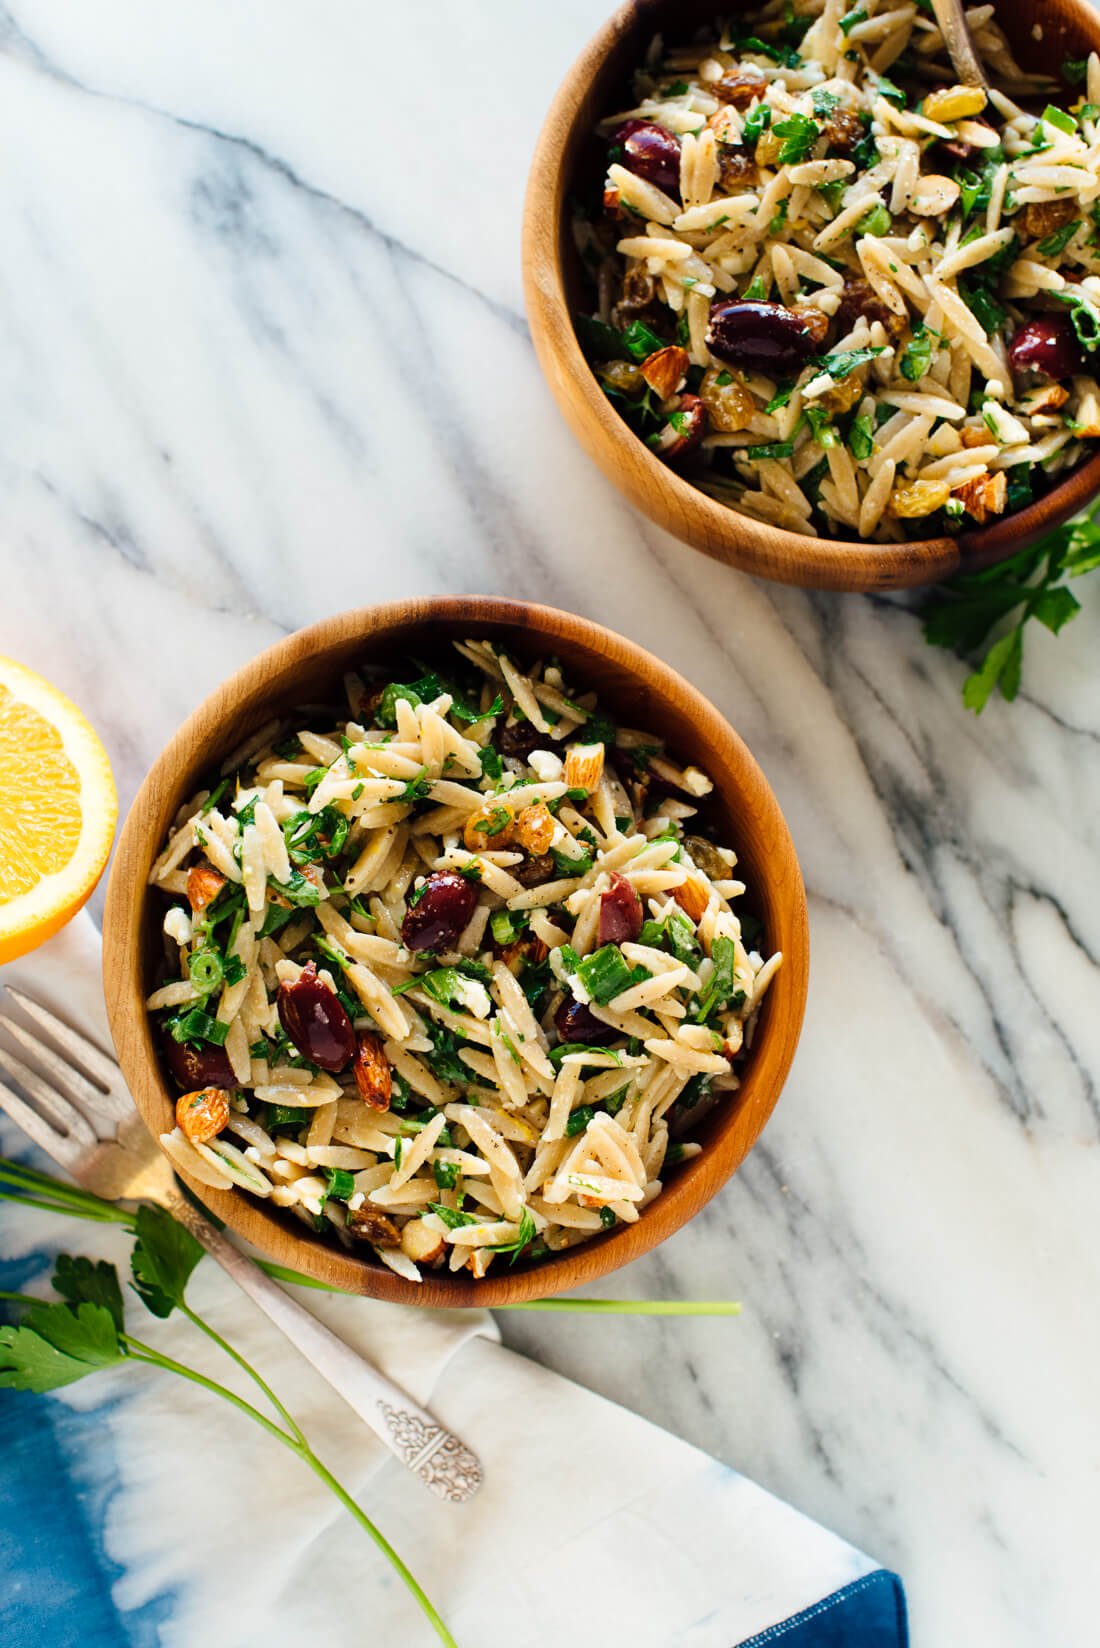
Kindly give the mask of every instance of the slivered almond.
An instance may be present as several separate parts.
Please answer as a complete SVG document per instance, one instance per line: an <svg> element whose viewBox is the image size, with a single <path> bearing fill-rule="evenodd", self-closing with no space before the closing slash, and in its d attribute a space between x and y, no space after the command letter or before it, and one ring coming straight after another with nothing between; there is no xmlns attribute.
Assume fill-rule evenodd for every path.
<svg viewBox="0 0 1100 1648"><path fill-rule="evenodd" d="M445 1245L443 1236L424 1223L422 1219L416 1218L408 1221L401 1230L400 1244L403 1252L416 1263L432 1264L443 1255Z"/></svg>
<svg viewBox="0 0 1100 1648"><path fill-rule="evenodd" d="M547 806L541 802L522 809L516 820L514 838L524 850L535 855L541 855L548 851L555 832L555 821Z"/></svg>
<svg viewBox="0 0 1100 1648"><path fill-rule="evenodd" d="M564 780L568 788L582 788L590 792L597 787L603 774L605 753L603 742L587 744L575 744L568 748L564 766Z"/></svg>
<svg viewBox="0 0 1100 1648"><path fill-rule="evenodd" d="M1007 493L1007 481L1003 471L990 475L980 476L954 489L953 496L961 500L966 510L978 524L982 524L992 515L1004 513Z"/></svg>
<svg viewBox="0 0 1100 1648"><path fill-rule="evenodd" d="M693 922L698 923L709 903L710 893L706 882L698 875L689 873L685 880L681 885L670 890L673 898Z"/></svg>
<svg viewBox="0 0 1100 1648"><path fill-rule="evenodd" d="M471 815L465 823L463 837L465 846L471 851L480 851L505 847L512 839L515 826L515 810L506 802L495 802Z"/></svg>
<svg viewBox="0 0 1100 1648"><path fill-rule="evenodd" d="M944 217L960 198L961 190L958 182L939 173L919 176L908 204L909 211L918 216Z"/></svg>
<svg viewBox="0 0 1100 1648"><path fill-rule="evenodd" d="M475 1279L483 1279L487 1272L493 1256L492 1250L483 1249L475 1249L466 1263L465 1268L472 1274Z"/></svg>
<svg viewBox="0 0 1100 1648"><path fill-rule="evenodd" d="M360 1096L368 1106L379 1111L387 1111L390 1107L392 1092L392 1070L385 1052L382 1037L374 1032L359 1033L354 1064L355 1079Z"/></svg>
<svg viewBox="0 0 1100 1648"><path fill-rule="evenodd" d="M641 363L640 370L644 379L661 401L666 400L678 392L684 382L690 361L687 351L673 344L654 352Z"/></svg>
<svg viewBox="0 0 1100 1648"><path fill-rule="evenodd" d="M191 1142L204 1143L218 1135L226 1127L229 1117L229 1104L226 1092L218 1088L210 1087L183 1095L177 1100L176 1111L177 1123L183 1133Z"/></svg>
<svg viewBox="0 0 1100 1648"><path fill-rule="evenodd" d="M189 869L187 881L187 894L192 910L197 913L204 909L218 894L226 882L226 878L207 864L198 864Z"/></svg>

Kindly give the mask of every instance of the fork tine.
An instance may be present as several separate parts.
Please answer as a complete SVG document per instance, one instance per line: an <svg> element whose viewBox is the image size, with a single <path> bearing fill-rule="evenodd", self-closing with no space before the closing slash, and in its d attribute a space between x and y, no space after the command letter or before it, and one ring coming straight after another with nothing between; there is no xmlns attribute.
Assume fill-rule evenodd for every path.
<svg viewBox="0 0 1100 1648"><path fill-rule="evenodd" d="M78 1110L46 1082L44 1078L0 1044L0 1068L17 1081L37 1107L40 1118L66 1143L78 1148L78 1154L93 1151L99 1141L91 1125ZM18 1096L8 1092L9 1100Z"/></svg>
<svg viewBox="0 0 1100 1648"><path fill-rule="evenodd" d="M67 1063L56 1051L11 1017L0 1015L0 1027L28 1052L44 1077L51 1078L54 1088L62 1091L67 1099L74 1103L94 1126L98 1116L102 1119L104 1095L83 1073Z"/></svg>
<svg viewBox="0 0 1100 1648"><path fill-rule="evenodd" d="M20 988L7 983L7 992L28 1015L49 1032L66 1051L79 1060L97 1081L109 1087L118 1083L119 1073L116 1061L95 1042Z"/></svg>
<svg viewBox="0 0 1100 1648"><path fill-rule="evenodd" d="M27 1136L61 1166L75 1175L78 1162L84 1153L81 1147L59 1132L6 1085L0 1082L0 1107Z"/></svg>
<svg viewBox="0 0 1100 1648"><path fill-rule="evenodd" d="M97 1092L88 1099L100 1114L109 1114L119 1123L129 1118L134 1112L133 1100L123 1087L121 1073L116 1062L95 1043L21 989L8 985L8 993L24 1013L46 1031L71 1061L76 1060L107 1092ZM15 1021L7 1018L6 1023L14 1029ZM70 1080L70 1071L66 1070L64 1080ZM35 1050L41 1049L41 1043L35 1043Z"/></svg>

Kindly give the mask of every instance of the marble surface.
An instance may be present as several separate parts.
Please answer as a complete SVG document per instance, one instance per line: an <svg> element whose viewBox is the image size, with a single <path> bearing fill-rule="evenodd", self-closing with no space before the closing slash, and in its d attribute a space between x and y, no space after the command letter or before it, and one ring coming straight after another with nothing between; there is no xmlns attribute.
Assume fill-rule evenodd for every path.
<svg viewBox="0 0 1100 1648"><path fill-rule="evenodd" d="M0 649L47 673L89 711L111 749L124 806L165 737L217 680L279 634L342 606L414 593L484 591L532 596L600 619L657 651L715 700L751 744L787 810L810 892L814 963L807 1025L793 1075L764 1138L735 1181L689 1228L607 1285L618 1296L740 1297L738 1322L501 1316L504 1340L729 1461L904 1575L917 1648L1091 1641L1100 1449L1095 1417L1100 1229L1097 829L1100 801L1097 591L1062 639L1030 638L1021 700L971 718L959 701L961 665L925 647L907 602L778 590L713 565L644 522L600 477L566 431L539 376L523 318L517 241L525 166L552 89L604 10L601 0L564 0L538 13L497 0L477 4L197 0L175 11L119 0L82 8L19 0L0 9L0 525L4 571Z"/></svg>

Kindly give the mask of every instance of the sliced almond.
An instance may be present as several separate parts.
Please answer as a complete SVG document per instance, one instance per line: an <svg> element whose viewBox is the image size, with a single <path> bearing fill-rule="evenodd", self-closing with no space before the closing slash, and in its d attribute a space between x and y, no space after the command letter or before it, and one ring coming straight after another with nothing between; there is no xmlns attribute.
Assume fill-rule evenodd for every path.
<svg viewBox="0 0 1100 1648"><path fill-rule="evenodd" d="M641 363L640 371L647 383L661 401L666 400L678 392L685 380L690 361L687 351L681 347L673 345L654 352Z"/></svg>
<svg viewBox="0 0 1100 1648"><path fill-rule="evenodd" d="M603 774L605 753L603 742L571 745L567 751L564 769L564 780L568 788L582 788L590 792L597 787Z"/></svg>
<svg viewBox="0 0 1100 1648"><path fill-rule="evenodd" d="M210 1087L182 1095L177 1101L176 1118L179 1128L192 1143L204 1143L217 1136L227 1125L229 1118L229 1105L227 1093L219 1088Z"/></svg>
<svg viewBox="0 0 1100 1648"><path fill-rule="evenodd" d="M978 524L983 524L992 515L1004 513L1007 494L1007 481L1003 471L990 475L980 476L956 488L953 496L961 501L967 511Z"/></svg>
<svg viewBox="0 0 1100 1648"><path fill-rule="evenodd" d="M226 878L207 864L198 864L189 869L187 881L187 894L192 910L197 913L205 908L219 893L226 883Z"/></svg>
<svg viewBox="0 0 1100 1648"><path fill-rule="evenodd" d="M703 878L697 874L689 873L684 882L679 886L671 889L671 896L694 923L698 923L706 909L710 898L710 890Z"/></svg>
<svg viewBox="0 0 1100 1648"><path fill-rule="evenodd" d="M383 1038L375 1032L359 1033L354 1064L354 1071L358 1092L367 1105L378 1111L387 1111L390 1107L392 1092L392 1070L384 1048Z"/></svg>

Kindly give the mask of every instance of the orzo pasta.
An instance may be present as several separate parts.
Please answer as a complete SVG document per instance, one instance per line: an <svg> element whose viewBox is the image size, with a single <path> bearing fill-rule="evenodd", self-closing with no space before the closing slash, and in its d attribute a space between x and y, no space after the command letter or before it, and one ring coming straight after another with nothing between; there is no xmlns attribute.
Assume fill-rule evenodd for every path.
<svg viewBox="0 0 1100 1648"><path fill-rule="evenodd" d="M246 1188L348 1244L365 1241L398 1274L417 1281L424 1265L484 1273L502 1255L531 1261L638 1218L671 1164L699 1151L687 1135L704 1108L733 1098L759 1006L782 957L763 955L750 918L733 909L743 892L733 849L691 829L711 781L697 768L680 766L649 733L611 723L591 693L577 692L552 662L525 671L487 641L468 641L446 667L347 677L344 706L268 725L224 763L220 780L183 807L150 879L166 895L164 980L147 999L179 1097L176 1128L161 1141L176 1164L204 1184Z"/></svg>

